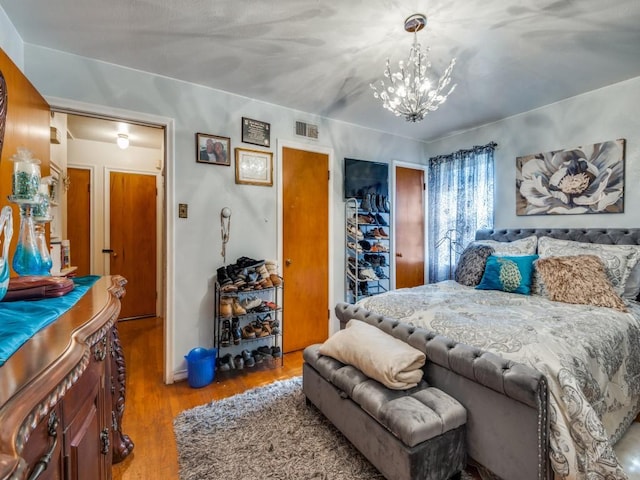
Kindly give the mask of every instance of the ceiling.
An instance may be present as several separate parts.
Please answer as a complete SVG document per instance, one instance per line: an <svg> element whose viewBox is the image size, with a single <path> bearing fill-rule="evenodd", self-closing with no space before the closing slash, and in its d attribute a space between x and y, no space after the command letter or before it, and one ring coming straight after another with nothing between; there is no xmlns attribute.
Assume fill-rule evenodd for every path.
<svg viewBox="0 0 640 480"><path fill-rule="evenodd" d="M154 127L134 124L118 121L72 114L67 114L67 133L74 139L80 139L115 144L118 134L123 133L128 136L130 146L147 148L162 149L164 145L164 129L159 127Z"/></svg>
<svg viewBox="0 0 640 480"><path fill-rule="evenodd" d="M640 0L458 0L433 0L429 2L413 0L164 0L50 0L44 9L40 0L0 0L1 5L24 41L210 87L342 121L426 141L491 122L640 75ZM458 59L452 75L457 88L444 105L418 123L409 123L384 110L368 85L381 77L387 57L393 65L407 57L412 38L403 29L404 18L416 12L428 15L428 26L417 35L420 43L431 48L431 59L435 69L442 72L452 56Z"/></svg>

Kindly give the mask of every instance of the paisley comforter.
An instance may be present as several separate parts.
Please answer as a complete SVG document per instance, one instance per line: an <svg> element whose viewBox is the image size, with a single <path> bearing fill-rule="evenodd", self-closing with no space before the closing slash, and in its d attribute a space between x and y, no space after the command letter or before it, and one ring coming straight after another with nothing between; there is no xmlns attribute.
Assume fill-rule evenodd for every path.
<svg viewBox="0 0 640 480"><path fill-rule="evenodd" d="M548 379L550 395L550 436L551 462L557 479L628 479L615 455L612 446L621 437L640 410L640 304L631 301L628 314L607 308L554 302L540 296L528 296L498 291L475 290L452 281L447 281L408 289L400 289L364 299L357 303L367 310L435 331L457 341L476 346L511 360L527 364L543 373Z"/></svg>

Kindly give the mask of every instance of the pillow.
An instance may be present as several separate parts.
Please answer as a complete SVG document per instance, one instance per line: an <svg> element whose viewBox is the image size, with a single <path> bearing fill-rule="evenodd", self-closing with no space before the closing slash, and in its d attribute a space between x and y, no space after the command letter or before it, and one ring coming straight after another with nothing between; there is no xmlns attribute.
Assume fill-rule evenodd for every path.
<svg viewBox="0 0 640 480"><path fill-rule="evenodd" d="M632 300L638 300L638 295L640 295L640 260L636 265L631 271L626 283L624 292L622 296L623 299Z"/></svg>
<svg viewBox="0 0 640 480"><path fill-rule="evenodd" d="M536 255L514 256L491 255L487 260L484 274L480 283L476 288L482 290L499 290L512 293L530 294L533 270L533 262L539 257Z"/></svg>
<svg viewBox="0 0 640 480"><path fill-rule="evenodd" d="M534 235L510 242L501 242L493 240L476 240L469 245L487 245L493 247L495 251L494 255L532 255L536 254L538 238Z"/></svg>
<svg viewBox="0 0 640 480"><path fill-rule="evenodd" d="M635 266L640 258L640 246L632 245L618 245L598 244L556 239L549 237L540 237L538 241L538 255L542 258L558 256L594 255L600 258L604 264L605 271L616 293L620 296L624 295L625 286L631 271Z"/></svg>
<svg viewBox="0 0 640 480"><path fill-rule="evenodd" d="M352 365L369 377L383 384L390 389L401 390L413 388L421 381L423 374L422 367L427 359L425 353L365 322L351 319L347 324L345 329L335 333L320 346L319 353L329 356L345 364Z"/></svg>
<svg viewBox="0 0 640 480"><path fill-rule="evenodd" d="M574 255L538 259L534 264L544 285L548 295L551 300L575 304L583 304L613 308L622 311L627 311L624 302L614 290L608 278L604 263L599 256L592 255Z"/></svg>
<svg viewBox="0 0 640 480"><path fill-rule="evenodd" d="M476 287L480 282L485 270L487 259L494 251L493 247L486 245L476 245L470 244L461 255L456 268L454 277L455 281L463 285Z"/></svg>

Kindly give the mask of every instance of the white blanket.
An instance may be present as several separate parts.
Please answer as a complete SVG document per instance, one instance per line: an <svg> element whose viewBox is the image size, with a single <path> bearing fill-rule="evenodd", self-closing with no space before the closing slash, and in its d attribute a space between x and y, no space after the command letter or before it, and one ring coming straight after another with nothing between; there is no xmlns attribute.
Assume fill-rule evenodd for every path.
<svg viewBox="0 0 640 480"><path fill-rule="evenodd" d="M414 387L421 381L423 374L421 367L425 364L426 354L399 340L377 328L359 320L352 319L347 324L346 328L334 334L320 347L320 353L332 357L345 364L353 365L369 377L375 379L390 389L401 390Z"/></svg>

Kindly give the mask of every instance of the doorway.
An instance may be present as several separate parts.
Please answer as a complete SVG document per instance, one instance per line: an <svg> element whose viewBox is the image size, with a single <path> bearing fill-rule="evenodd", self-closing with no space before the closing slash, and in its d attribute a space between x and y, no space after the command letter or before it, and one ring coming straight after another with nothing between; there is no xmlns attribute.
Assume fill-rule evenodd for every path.
<svg viewBox="0 0 640 480"><path fill-rule="evenodd" d="M401 166L396 164L394 169L395 181L395 288L406 288L425 284L425 173L422 168L414 166Z"/></svg>
<svg viewBox="0 0 640 480"><path fill-rule="evenodd" d="M331 252L330 237L330 211L329 207L330 189L329 175L330 153L313 151L311 146L287 144L281 147L281 180L280 184L281 206L282 271L284 280L284 302L283 349L284 353L303 349L310 344L323 342L328 338L330 314L330 285L329 276Z"/></svg>

